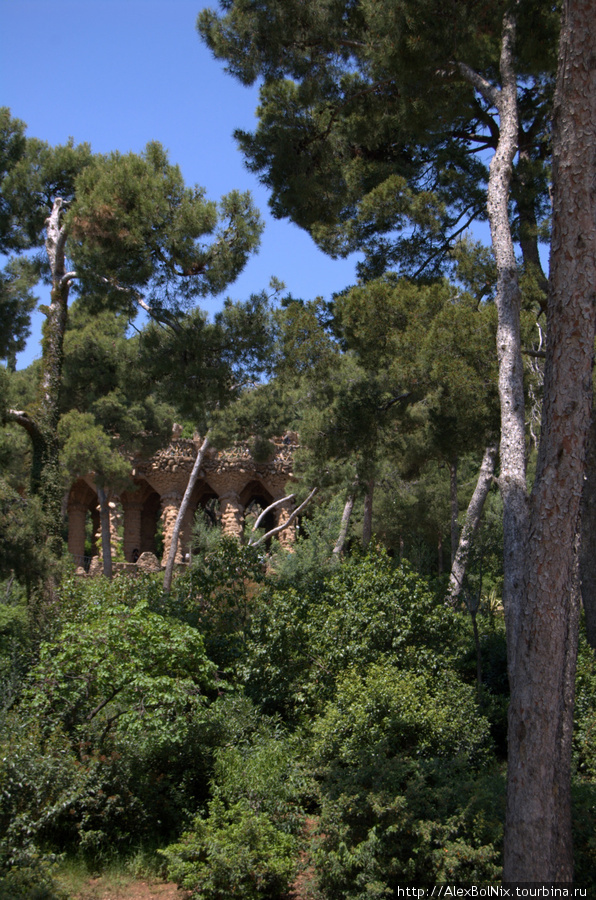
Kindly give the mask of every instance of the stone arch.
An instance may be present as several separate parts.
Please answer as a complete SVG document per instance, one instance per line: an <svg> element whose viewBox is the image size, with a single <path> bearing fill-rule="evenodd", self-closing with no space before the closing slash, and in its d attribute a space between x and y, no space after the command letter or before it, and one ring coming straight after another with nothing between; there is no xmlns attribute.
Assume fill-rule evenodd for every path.
<svg viewBox="0 0 596 900"><path fill-rule="evenodd" d="M87 518L91 516L92 526L92 535L96 534L99 528L99 514L97 493L84 478L79 478L71 487L68 495L67 504L68 530L68 548L77 567L88 569L92 557L85 555L86 528ZM96 556L97 550L94 538L91 556Z"/></svg>
<svg viewBox="0 0 596 900"><path fill-rule="evenodd" d="M254 479L247 484L241 492L239 496L240 501L244 509L245 516L254 504L262 510L267 508L274 500L274 498L261 481ZM271 510L262 521L260 527L267 531L271 530L276 524L275 513Z"/></svg>
<svg viewBox="0 0 596 900"><path fill-rule="evenodd" d="M133 562L144 552L157 553L156 539L161 511L159 494L145 479L136 479L134 488L123 492L120 498L124 514L124 529L123 546L124 554L126 562Z"/></svg>
<svg viewBox="0 0 596 900"><path fill-rule="evenodd" d="M199 510L203 510L206 514L210 524L215 526L220 524L219 500L220 498L216 490L211 486L207 480L203 479L196 484L191 500L192 518L193 523L196 515Z"/></svg>

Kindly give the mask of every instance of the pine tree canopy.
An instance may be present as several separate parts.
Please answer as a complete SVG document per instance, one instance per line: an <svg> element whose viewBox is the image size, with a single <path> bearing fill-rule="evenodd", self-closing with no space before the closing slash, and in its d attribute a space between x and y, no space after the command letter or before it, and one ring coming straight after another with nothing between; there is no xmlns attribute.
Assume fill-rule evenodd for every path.
<svg viewBox="0 0 596 900"><path fill-rule="evenodd" d="M257 4L244 0L221 2L222 15L206 9L198 17L198 31L217 58L225 60L228 71L245 84L262 83L256 132L235 132L249 167L271 191L270 205L276 217L288 217L310 232L319 246L333 257L364 249L366 256L360 275L373 278L389 267L399 267L404 274L434 274L447 266L451 246L473 221L485 219L487 167L485 150L495 149L500 129L495 109L471 84L470 72L498 91L501 22L506 3L446 0L360 0L356 2L329 0L270 0ZM535 242L548 204L546 161L549 155L549 123L555 65L558 18L556 7L529 0L520 4L517 70L520 76L520 154L513 180L517 230Z"/></svg>

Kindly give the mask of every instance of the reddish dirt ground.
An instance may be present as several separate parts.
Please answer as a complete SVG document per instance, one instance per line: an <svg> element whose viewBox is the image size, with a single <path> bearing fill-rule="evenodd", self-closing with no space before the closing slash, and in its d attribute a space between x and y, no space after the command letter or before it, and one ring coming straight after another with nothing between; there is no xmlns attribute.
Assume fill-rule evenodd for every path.
<svg viewBox="0 0 596 900"><path fill-rule="evenodd" d="M72 894L72 900L186 900L189 896L187 892L179 890L175 884L161 882L148 879L144 880L138 880L116 884L101 877L88 879L83 888Z"/></svg>

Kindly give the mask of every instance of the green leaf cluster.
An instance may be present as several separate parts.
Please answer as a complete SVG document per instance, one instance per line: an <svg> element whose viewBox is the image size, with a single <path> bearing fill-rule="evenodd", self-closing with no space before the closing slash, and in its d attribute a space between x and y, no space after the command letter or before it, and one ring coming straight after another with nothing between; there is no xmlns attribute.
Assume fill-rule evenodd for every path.
<svg viewBox="0 0 596 900"><path fill-rule="evenodd" d="M285 584L268 588L252 618L246 644L246 656L241 672L247 693L269 714L276 713L295 723L322 710L323 704L334 696L336 680L345 669L362 670L374 662L389 661L395 668L417 672L448 669L457 647L459 624L458 615L440 605L422 580L404 564L395 566L383 551L374 549L367 556L351 558L334 570L320 572L293 585Z"/></svg>

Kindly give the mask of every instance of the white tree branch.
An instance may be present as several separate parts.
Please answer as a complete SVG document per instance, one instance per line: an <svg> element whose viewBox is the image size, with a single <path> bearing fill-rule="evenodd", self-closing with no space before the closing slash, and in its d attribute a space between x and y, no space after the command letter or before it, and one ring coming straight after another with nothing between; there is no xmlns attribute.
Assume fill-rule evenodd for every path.
<svg viewBox="0 0 596 900"><path fill-rule="evenodd" d="M263 519L269 512L286 502L295 498L295 494L290 494L279 499L271 504L265 509L261 512L256 521L252 529L251 534L255 532L258 528L260 524Z"/></svg>
<svg viewBox="0 0 596 900"><path fill-rule="evenodd" d="M317 492L318 488L314 488L300 506L295 509L286 522L269 531L256 541L250 540L249 542L249 546L257 547L263 542L286 529L296 518L312 499Z"/></svg>

